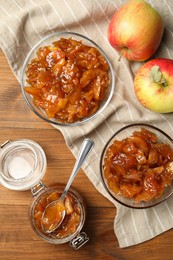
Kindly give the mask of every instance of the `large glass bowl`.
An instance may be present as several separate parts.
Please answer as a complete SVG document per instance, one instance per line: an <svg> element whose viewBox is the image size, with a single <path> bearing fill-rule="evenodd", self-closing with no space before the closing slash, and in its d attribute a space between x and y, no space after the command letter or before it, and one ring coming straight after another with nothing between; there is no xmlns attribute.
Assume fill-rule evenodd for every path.
<svg viewBox="0 0 173 260"><path fill-rule="evenodd" d="M59 126L78 125L85 123L98 116L99 116L106 107L110 101L114 92L114 87L115 83L114 78L114 73L113 68L107 56L101 48L93 41L87 37L73 32L61 32L57 33L54 33L47 36L34 46L28 54L24 62L21 74L21 86L23 95L28 105L34 113L42 119L52 124L59 125ZM27 86L26 70L28 65L36 56L36 54L40 47L48 46L52 45L52 43L61 39L62 38L68 39L71 38L74 40L80 41L85 45L95 47L101 54L107 62L109 69L108 73L109 83L108 89L105 97L101 102L97 110L92 115L84 117L75 122L65 123L57 119L48 117L44 110L38 106L35 105L33 101L33 96L25 91L25 86Z"/></svg>
<svg viewBox="0 0 173 260"><path fill-rule="evenodd" d="M121 178L122 178L121 174L125 174L125 178L129 178L129 174L128 170L122 171L117 170L117 166L110 166L115 167L115 171L109 167L105 166L105 158L113 158L108 162L112 165L113 160L117 165L117 156L115 160L116 150L117 152L118 142L116 143L115 150L110 152L110 148L112 144L115 144L115 140L121 141L132 135L135 131L139 131L143 128L155 134L158 138L157 142L159 143L166 144L170 146L171 150L173 150L173 142L172 138L165 133L165 132L158 128L151 125L145 124L131 124L122 128L115 133L110 139L105 146L102 152L100 163L101 177L103 184L106 190L113 199L123 205L131 208L142 209L151 207L161 203L166 200L172 195L173 191L173 184L172 182L166 185L166 187L164 182L164 192L158 197L153 197L147 201L148 200L143 200L136 202L134 197L130 198L121 194L123 193L119 191L120 184L117 180L121 180L121 185L123 185L125 181L129 182L129 179L123 179L123 183ZM154 181L156 177L159 184L160 179L159 179L162 174L156 176L161 168L157 168L154 172L155 175L147 175L150 171L148 171L144 180L143 184L146 190L151 189L148 191L155 192L157 186L149 187L147 185L154 183L156 186L156 182L151 182L147 182L151 176L152 176L153 180ZM173 178L173 152L171 162L169 166L169 174L171 181ZM147 162L145 162L141 169L142 161L140 167L138 164L138 170L144 169L149 161L149 155L146 155ZM128 158L132 158L134 154L133 150L129 150L130 154ZM153 165L150 165L150 168L156 168L156 162L153 161ZM141 179L137 179L136 185L140 184ZM120 161L124 154L123 154L118 158ZM138 151L141 149L140 146L137 146ZM114 186L115 182L119 184L118 186ZM131 168L135 168L134 164ZM152 162L150 156L150 163ZM158 165L160 164L157 160ZM109 155L107 154L109 150ZM109 169L108 171L105 169ZM105 173L108 172L108 174Z"/></svg>

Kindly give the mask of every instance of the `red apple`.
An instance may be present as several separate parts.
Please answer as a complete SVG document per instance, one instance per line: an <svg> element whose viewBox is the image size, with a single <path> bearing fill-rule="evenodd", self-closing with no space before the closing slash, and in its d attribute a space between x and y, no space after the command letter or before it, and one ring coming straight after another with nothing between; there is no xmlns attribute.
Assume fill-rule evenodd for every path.
<svg viewBox="0 0 173 260"><path fill-rule="evenodd" d="M162 18L158 12L153 8L149 4L142 0L130 0L125 4L115 13L110 22L108 28L108 39L111 45L118 51L127 59L133 61L143 61L151 57L155 52L160 44L162 37L164 29L164 24Z"/></svg>
<svg viewBox="0 0 173 260"><path fill-rule="evenodd" d="M135 76L134 81L134 87L135 93L138 99L143 106L153 111L161 113L166 113L173 112L173 60L162 58L158 58L149 61L140 67Z"/></svg>

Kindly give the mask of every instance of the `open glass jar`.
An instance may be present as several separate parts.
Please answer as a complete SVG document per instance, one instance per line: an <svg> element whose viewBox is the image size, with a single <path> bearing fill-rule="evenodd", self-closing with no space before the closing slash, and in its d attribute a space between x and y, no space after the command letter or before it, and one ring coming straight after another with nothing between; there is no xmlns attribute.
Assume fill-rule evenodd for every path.
<svg viewBox="0 0 173 260"><path fill-rule="evenodd" d="M61 196L65 186L61 185L46 187L41 180L46 173L47 163L45 152L39 144L29 139L18 139L20 140L13 141L9 140L0 145L0 184L9 189L18 191L22 191L31 189L31 192L34 197L29 209L29 220L33 229L38 236L49 243L60 244L69 242L70 246L75 249L79 249L83 245L89 240L85 232L80 232L84 225L86 217L86 208L83 199L79 193L72 188L70 188L65 198L65 202L66 214L65 218L58 229L48 235L43 232L41 228L41 220L45 205Z"/></svg>
<svg viewBox="0 0 173 260"><path fill-rule="evenodd" d="M86 209L84 201L80 194L74 189L70 188L65 198L64 204L66 209L66 215L63 221L59 227L54 231L48 234L43 231L42 226L42 216L46 206L53 201L59 198L64 190L64 186L60 185L55 186L45 187L41 181L37 186L32 188L32 193L34 197L35 197L30 206L29 213L29 219L32 227L35 233L41 238L46 241L50 243L56 244L60 244L68 242L73 248L78 249L90 239L87 236L84 232L80 233L84 225L86 217Z"/></svg>

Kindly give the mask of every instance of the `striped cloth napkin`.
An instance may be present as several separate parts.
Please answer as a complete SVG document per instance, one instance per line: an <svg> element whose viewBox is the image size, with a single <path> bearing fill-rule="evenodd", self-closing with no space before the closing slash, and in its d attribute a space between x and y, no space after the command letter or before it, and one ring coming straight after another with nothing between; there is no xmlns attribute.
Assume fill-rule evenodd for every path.
<svg viewBox="0 0 173 260"><path fill-rule="evenodd" d="M90 0L86 1L80 0L49 0L45 1L39 0L12 0L10 1L0 0L0 45L6 56L10 66L18 80L20 79L21 68L27 54L32 47L45 36L53 32L68 31L76 32L87 36L97 43L106 52L112 63L114 68L116 85L115 92L110 104L100 116L87 124L79 127L58 128L62 133L69 148L75 156L84 137L88 137L93 139L95 143L95 148L84 167L84 171L93 184L100 193L114 203L117 209L117 215L115 216L114 227L115 233L121 247L126 247L141 243L154 237L173 227L173 197L166 202L153 208L142 210L129 209L113 201L105 191L101 183L100 178L99 162L102 149L110 137L120 128L128 124L136 122L145 122L156 126L167 132L171 136L173 136L173 118L171 113L166 115L154 113L145 109L138 103L133 90L133 81L134 75L137 70L142 64L128 61L124 59L118 62L119 55L109 44L107 38L107 29L110 19L114 13L125 1L121 0ZM159 11L165 22L165 33L160 47L155 55L158 57L173 58L173 50L172 46L173 38L173 2L166 0L148 0L148 2Z"/></svg>

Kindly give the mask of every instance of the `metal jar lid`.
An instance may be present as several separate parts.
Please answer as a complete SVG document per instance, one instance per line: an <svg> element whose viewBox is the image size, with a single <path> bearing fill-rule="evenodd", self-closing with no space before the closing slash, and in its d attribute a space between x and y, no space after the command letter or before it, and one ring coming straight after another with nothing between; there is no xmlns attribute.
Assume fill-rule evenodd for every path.
<svg viewBox="0 0 173 260"><path fill-rule="evenodd" d="M14 141L7 141L1 145L0 154L0 184L10 189L19 191L22 190L28 190L39 182L43 177L46 171L47 165L46 155L43 150L39 144L31 140L27 139L22 139Z"/></svg>

